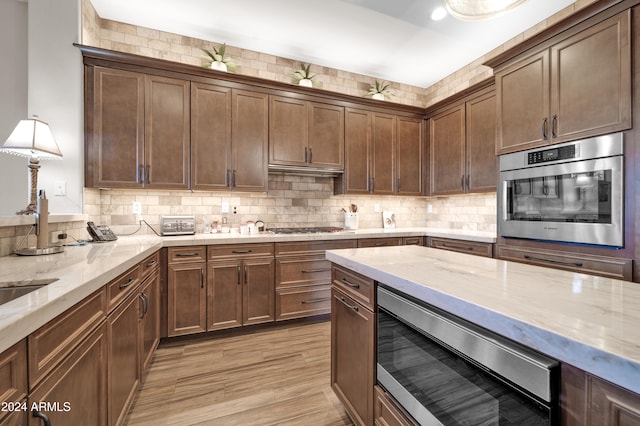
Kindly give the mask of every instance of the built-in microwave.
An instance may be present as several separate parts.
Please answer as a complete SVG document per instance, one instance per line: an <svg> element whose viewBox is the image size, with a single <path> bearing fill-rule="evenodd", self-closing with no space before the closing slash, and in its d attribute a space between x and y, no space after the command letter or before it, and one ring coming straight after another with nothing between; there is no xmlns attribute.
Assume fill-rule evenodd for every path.
<svg viewBox="0 0 640 426"><path fill-rule="evenodd" d="M502 237L532 239L614 247L619 248L624 245L623 148L623 133L618 133L543 148L508 154L500 156L500 175L497 193L498 209L497 216L498 234Z"/></svg>

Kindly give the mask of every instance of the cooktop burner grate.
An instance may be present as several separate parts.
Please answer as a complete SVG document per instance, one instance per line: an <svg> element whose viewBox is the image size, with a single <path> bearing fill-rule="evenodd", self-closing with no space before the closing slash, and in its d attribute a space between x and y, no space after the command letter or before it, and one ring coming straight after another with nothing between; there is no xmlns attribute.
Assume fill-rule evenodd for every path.
<svg viewBox="0 0 640 426"><path fill-rule="evenodd" d="M285 227L281 228L270 228L269 232L276 234L296 234L301 233L305 234L314 233L334 233L344 231L344 228L338 227Z"/></svg>

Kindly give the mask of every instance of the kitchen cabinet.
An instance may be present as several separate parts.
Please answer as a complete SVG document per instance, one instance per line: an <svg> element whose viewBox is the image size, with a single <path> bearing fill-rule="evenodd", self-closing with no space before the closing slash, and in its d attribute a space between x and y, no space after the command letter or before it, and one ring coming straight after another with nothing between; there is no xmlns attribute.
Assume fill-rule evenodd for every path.
<svg viewBox="0 0 640 426"><path fill-rule="evenodd" d="M160 340L161 289L160 286L160 272L156 269L141 285L141 289L138 295L139 301L141 305L140 321L142 346L140 359L141 365L140 369L143 373L148 370L153 359L153 356Z"/></svg>
<svg viewBox="0 0 640 426"><path fill-rule="evenodd" d="M382 237L380 238L368 238L358 239L358 248L369 247L399 246L403 244L403 237Z"/></svg>
<svg viewBox="0 0 640 426"><path fill-rule="evenodd" d="M497 158L494 152L495 142L495 95L491 87L468 97L457 104L435 112L430 119L430 173L431 195L444 195L495 191L497 179Z"/></svg>
<svg viewBox="0 0 640 426"><path fill-rule="evenodd" d="M345 113L345 174L336 179L335 192L353 194L402 195L421 195L423 186L422 172L424 145L423 119L391 114L352 108L346 108Z"/></svg>
<svg viewBox="0 0 640 426"><path fill-rule="evenodd" d="M405 245L415 245L424 246L424 237L420 236L416 236L418 237L403 237L402 240L402 244Z"/></svg>
<svg viewBox="0 0 640 426"><path fill-rule="evenodd" d="M274 166L314 167L340 170L344 170L344 108L341 106L282 96L271 96L269 112L269 165Z"/></svg>
<svg viewBox="0 0 640 426"><path fill-rule="evenodd" d="M203 83L191 82L191 189L216 191L227 190L236 190L248 192L265 192L267 188L268 122L268 96L263 93L243 90Z"/></svg>
<svg viewBox="0 0 640 426"><path fill-rule="evenodd" d="M373 425L373 417L375 369L375 321L373 292L374 284L372 280L341 268L334 265L332 274L331 337L331 387L345 407L352 421L357 425Z"/></svg>
<svg viewBox="0 0 640 426"><path fill-rule="evenodd" d="M85 89L86 120L85 183L87 187L170 189L184 189L188 188L190 120L189 93L189 81L149 75L123 70L100 67L87 67L84 81L89 85Z"/></svg>
<svg viewBox="0 0 640 426"><path fill-rule="evenodd" d="M107 391L107 340L107 325L103 320L99 326L83 338L71 351L56 368L51 371L37 387L30 392L28 402L30 409L35 403L40 409L29 415L29 425L90 425L103 426L107 425L107 403L109 399ZM39 416L45 414L50 423L45 423ZM112 371L109 375L117 374Z"/></svg>
<svg viewBox="0 0 640 426"><path fill-rule="evenodd" d="M313 316L330 313L331 305L331 262L325 259L325 251L335 249L354 248L358 245L356 240L326 240L328 241L275 242L275 273L276 321Z"/></svg>
<svg viewBox="0 0 640 426"><path fill-rule="evenodd" d="M632 259L593 255L584 253L543 249L524 246L505 245L500 244L496 246L496 257L500 259L554 268L624 280L631 281L632 275Z"/></svg>
<svg viewBox="0 0 640 426"><path fill-rule="evenodd" d="M631 50L630 9L578 32L570 32L566 35L560 34L539 48L527 52L503 64L489 64L495 68L497 101L497 153L501 154L624 130L631 128Z"/></svg>
<svg viewBox="0 0 640 426"><path fill-rule="evenodd" d="M486 257L493 257L494 249L494 244L474 241L462 240L434 237L430 237L429 240L430 241L429 246L435 248L475 255Z"/></svg>
<svg viewBox="0 0 640 426"><path fill-rule="evenodd" d="M393 397L380 386L376 385L374 388L375 392L374 411L374 424L381 426L416 426L418 425L409 414L407 414L401 406L397 403Z"/></svg>
<svg viewBox="0 0 640 426"><path fill-rule="evenodd" d="M168 252L167 291L167 304L168 308L167 319L168 337L197 333L206 331L206 246L193 246L191 247L169 247Z"/></svg>
<svg viewBox="0 0 640 426"><path fill-rule="evenodd" d="M26 339L23 339L11 347L0 354L0 402L2 409L0 412L0 424L15 425L21 424L26 425L26 415L27 411L22 410L20 404L25 404L28 390L27 369L27 348ZM17 405L15 411L11 404Z"/></svg>
<svg viewBox="0 0 640 426"><path fill-rule="evenodd" d="M273 244L257 244L210 246L208 252L207 279L207 327L209 331L270 322L274 321L275 315L274 296L275 298Z"/></svg>

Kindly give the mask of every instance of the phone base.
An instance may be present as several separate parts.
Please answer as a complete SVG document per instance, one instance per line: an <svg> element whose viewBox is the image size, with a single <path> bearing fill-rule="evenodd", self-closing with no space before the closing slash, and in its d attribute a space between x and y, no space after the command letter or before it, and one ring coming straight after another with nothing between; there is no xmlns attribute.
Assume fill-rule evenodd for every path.
<svg viewBox="0 0 640 426"><path fill-rule="evenodd" d="M15 250L14 253L21 256L29 256L46 255L59 253L64 252L64 246L53 246L46 248L23 248Z"/></svg>

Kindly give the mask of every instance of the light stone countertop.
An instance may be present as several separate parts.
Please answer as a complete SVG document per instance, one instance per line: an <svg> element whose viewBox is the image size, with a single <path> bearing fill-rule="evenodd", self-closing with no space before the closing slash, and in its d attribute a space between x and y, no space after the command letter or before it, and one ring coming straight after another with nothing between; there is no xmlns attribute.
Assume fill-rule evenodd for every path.
<svg viewBox="0 0 640 426"><path fill-rule="evenodd" d="M329 260L523 344L635 392L640 394L640 284L618 280L417 246L404 246L337 250L327 251L326 256Z"/></svg>
<svg viewBox="0 0 640 426"><path fill-rule="evenodd" d="M242 235L238 233L216 234L199 234L184 236L158 237L149 235L120 237L116 242L93 243L83 246L66 246L64 253L42 256L10 256L0 257L0 286L8 282L24 282L54 278L58 280L35 291L4 304L0 305L0 353L80 301L128 269L163 247L177 246L320 240L433 235L477 241L495 242L495 234L425 228L404 228L391 230L377 229L366 229L334 233L277 235L268 233L253 235Z"/></svg>

